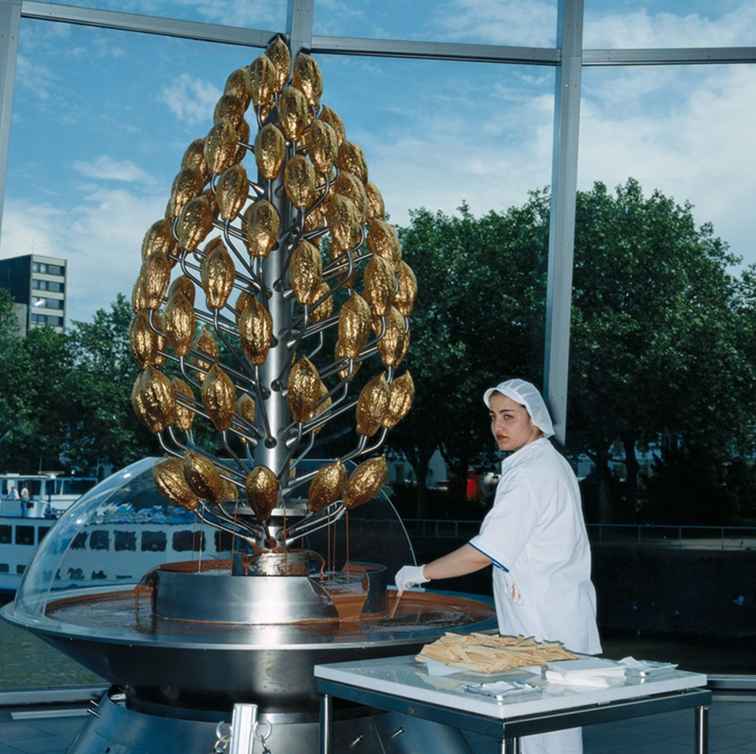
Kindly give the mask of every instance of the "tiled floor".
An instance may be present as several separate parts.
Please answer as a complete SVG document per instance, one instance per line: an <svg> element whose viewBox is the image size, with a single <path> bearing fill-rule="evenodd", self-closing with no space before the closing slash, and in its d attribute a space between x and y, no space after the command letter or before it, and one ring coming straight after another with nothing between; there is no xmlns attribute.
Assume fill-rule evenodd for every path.
<svg viewBox="0 0 756 754"><path fill-rule="evenodd" d="M693 712L687 711L584 728L584 754L691 754L694 750L694 729ZM13 710L0 708L0 754L63 754L86 721L88 717L42 718L14 721L9 713ZM756 754L756 700L747 702L715 701L710 712L710 754Z"/></svg>

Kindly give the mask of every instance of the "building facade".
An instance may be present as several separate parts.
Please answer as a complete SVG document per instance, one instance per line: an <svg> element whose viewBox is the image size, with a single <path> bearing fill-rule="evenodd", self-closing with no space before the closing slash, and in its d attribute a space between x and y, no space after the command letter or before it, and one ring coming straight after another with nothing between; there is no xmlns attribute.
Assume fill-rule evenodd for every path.
<svg viewBox="0 0 756 754"><path fill-rule="evenodd" d="M67 272L67 260L36 254L29 254L0 260L0 288L8 289L14 302L14 308L17 316L20 334L25 335L35 327L49 326L58 332L63 332L65 327Z"/></svg>

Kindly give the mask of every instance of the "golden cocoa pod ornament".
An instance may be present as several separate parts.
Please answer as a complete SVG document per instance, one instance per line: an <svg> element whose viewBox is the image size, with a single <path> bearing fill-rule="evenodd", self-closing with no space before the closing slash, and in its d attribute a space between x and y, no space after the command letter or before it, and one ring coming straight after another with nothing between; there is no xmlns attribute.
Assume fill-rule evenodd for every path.
<svg viewBox="0 0 756 754"><path fill-rule="evenodd" d="M367 210L367 219L370 220L378 219L383 220L385 217L385 204L381 193L377 187L373 182L368 181L365 185L365 189L368 203Z"/></svg>
<svg viewBox="0 0 756 754"><path fill-rule="evenodd" d="M305 232L308 232L320 229L326 226L326 210L325 203L321 203L311 210L308 210L305 216L304 227Z"/></svg>
<svg viewBox="0 0 756 754"><path fill-rule="evenodd" d="M179 218L176 235L181 248L190 251L195 250L208 234L213 226L214 216L210 202L206 196L202 195L193 199L184 207Z"/></svg>
<svg viewBox="0 0 756 754"><path fill-rule="evenodd" d="M235 162L238 149L238 130L233 124L226 120L221 120L212 127L205 138L204 155L207 166L211 173L221 173Z"/></svg>
<svg viewBox="0 0 756 754"><path fill-rule="evenodd" d="M301 52L296 55L293 71L292 85L304 94L309 105L314 107L318 105L323 92L323 84L320 69L315 59L311 56Z"/></svg>
<svg viewBox="0 0 756 754"><path fill-rule="evenodd" d="M195 287L193 282L187 275L181 275L172 281L166 294L168 301L176 295L180 294L187 298L193 305L195 301Z"/></svg>
<svg viewBox="0 0 756 754"><path fill-rule="evenodd" d="M210 188L208 188L199 197L204 198L208 201L213 219L213 220L217 219L219 211L216 195L214 191Z"/></svg>
<svg viewBox="0 0 756 754"><path fill-rule="evenodd" d="M369 261L364 270L364 278L363 295L369 306L373 315L381 316L385 314L393 299L396 292L396 279L393 265L384 258L374 256Z"/></svg>
<svg viewBox="0 0 756 754"><path fill-rule="evenodd" d="M174 389L170 379L157 369L147 366L136 378L131 395L132 406L136 414L149 430L156 433L164 430L175 422L176 413Z"/></svg>
<svg viewBox="0 0 756 754"><path fill-rule="evenodd" d="M344 124L341 118L334 110L327 106L323 106L320 110L319 115L319 119L331 126L336 134L339 148L346 139L346 133Z"/></svg>
<svg viewBox="0 0 756 754"><path fill-rule="evenodd" d="M237 414L249 424L254 424L256 417L256 404L254 399L247 393L242 393L237 400L235 409Z"/></svg>
<svg viewBox="0 0 756 754"><path fill-rule="evenodd" d="M129 342L131 351L135 359L143 369L146 366L159 366L165 359L160 352L163 346L163 338L150 326L147 316L144 312L137 312L130 323L129 330Z"/></svg>
<svg viewBox="0 0 756 754"><path fill-rule="evenodd" d="M232 95L238 98L242 104L242 112L246 111L251 99L249 69L245 68L240 68L232 72L227 78L224 89L224 94Z"/></svg>
<svg viewBox="0 0 756 754"><path fill-rule="evenodd" d="M277 90L277 75L276 68L268 57L263 54L254 60L249 67L249 77L251 101L258 110L261 118L266 118L270 110L274 95Z"/></svg>
<svg viewBox="0 0 756 754"><path fill-rule="evenodd" d="M311 482L308 493L308 508L312 513L320 510L342 498L347 484L347 473L343 463L337 461L320 468Z"/></svg>
<svg viewBox="0 0 756 754"><path fill-rule="evenodd" d="M333 186L333 190L335 194L340 194L352 200L359 213L360 224L367 219L368 200L364 185L356 176L343 170L338 176Z"/></svg>
<svg viewBox="0 0 756 754"><path fill-rule="evenodd" d="M303 208L312 204L316 197L316 174L313 166L308 157L300 154L290 158L287 162L284 173L284 184L286 193L293 206Z"/></svg>
<svg viewBox="0 0 756 754"><path fill-rule="evenodd" d="M305 135L305 143L307 151L317 172L322 175L328 175L331 171L338 153L339 142L336 131L331 125L320 119L314 119Z"/></svg>
<svg viewBox="0 0 756 754"><path fill-rule="evenodd" d="M267 521L278 503L279 483L275 473L267 466L257 466L248 473L245 479L245 489L249 505L254 512L259 522Z"/></svg>
<svg viewBox="0 0 756 754"><path fill-rule="evenodd" d="M370 308L365 300L355 292L346 300L341 309L338 326L338 338L344 351L344 355L349 358L356 358L368 340L371 320Z"/></svg>
<svg viewBox="0 0 756 754"><path fill-rule="evenodd" d="M344 497L344 504L347 509L353 509L368 502L377 496L388 477L388 469L385 456L370 459L358 465L349 478Z"/></svg>
<svg viewBox="0 0 756 754"><path fill-rule="evenodd" d="M173 182L170 196L166 210L166 218L173 220L178 216L189 201L199 195L202 191L204 187L204 183L200 174L197 170L190 168L184 168L176 176Z"/></svg>
<svg viewBox="0 0 756 754"><path fill-rule="evenodd" d="M153 223L147 231L142 242L141 253L142 262L156 252L160 252L166 255L173 265L175 261L175 255L178 250L177 243L173 236L171 228L171 223L169 219L164 218Z"/></svg>
<svg viewBox="0 0 756 754"><path fill-rule="evenodd" d="M401 260L401 249L398 237L394 226L383 220L375 219L370 221L368 228L367 244L369 249L374 255L382 257L388 260L398 267Z"/></svg>
<svg viewBox="0 0 756 754"><path fill-rule="evenodd" d="M385 319L385 329L382 337L378 342L378 350L382 363L387 367L395 367L399 365L407 352L406 341L408 337L408 330L403 316L396 307L392 306L388 309Z"/></svg>
<svg viewBox="0 0 756 754"><path fill-rule="evenodd" d="M144 309L158 309L169 283L172 265L165 254L160 252L155 252L143 262L139 276L140 282L140 295Z"/></svg>
<svg viewBox="0 0 756 754"><path fill-rule="evenodd" d="M237 316L237 324L242 347L246 358L252 365L263 365L273 341L273 324L271 316L266 306L252 296L248 303Z"/></svg>
<svg viewBox="0 0 756 754"><path fill-rule="evenodd" d="M176 458L167 458L153 467L153 479L156 487L161 494L173 503L193 512L200 504L200 500L187 483L184 476L182 459Z"/></svg>
<svg viewBox="0 0 756 754"><path fill-rule="evenodd" d="M183 155L181 163L181 169L194 169L201 177L203 187L210 178L211 172L206 162L204 153L205 149L205 138L199 138L192 141L186 149Z"/></svg>
<svg viewBox="0 0 756 754"><path fill-rule="evenodd" d="M303 239L292 251L289 266L289 275L291 287L297 300L302 304L313 304L317 299L320 287L322 271L322 261L320 251L317 247Z"/></svg>
<svg viewBox="0 0 756 754"><path fill-rule="evenodd" d="M168 302L163 313L164 330L168 344L175 352L177 356L182 357L189 352L194 334L196 320L193 306L190 300L180 293L176 293Z"/></svg>
<svg viewBox="0 0 756 754"><path fill-rule="evenodd" d="M232 259L221 239L215 238L207 246L200 267L202 287L206 296L207 307L212 310L221 309L226 303L234 286L235 278L235 267Z"/></svg>
<svg viewBox="0 0 756 754"><path fill-rule="evenodd" d="M219 215L223 220L232 221L237 217L247 200L249 191L249 185L246 170L242 165L236 164L224 171L218 179L215 189L215 195L218 206Z"/></svg>
<svg viewBox="0 0 756 754"><path fill-rule="evenodd" d="M339 194L335 194L327 201L326 217L334 248L334 256L360 243L362 237L360 213L352 200Z"/></svg>
<svg viewBox="0 0 756 754"><path fill-rule="evenodd" d="M312 118L306 97L299 89L289 86L283 89L278 103L279 127L287 140L293 142L303 140L306 131Z"/></svg>
<svg viewBox="0 0 756 754"><path fill-rule="evenodd" d="M236 154L233 161L235 163L241 162L247 154L247 150L244 145L249 144L250 128L248 122L243 118L237 130L238 145Z"/></svg>
<svg viewBox="0 0 756 754"><path fill-rule="evenodd" d="M380 429L389 405L389 386L383 373L370 380L362 389L359 396L356 409L356 430L358 434L371 437Z"/></svg>
<svg viewBox="0 0 756 754"><path fill-rule="evenodd" d="M290 66L290 52L287 44L281 36L277 36L268 46L265 54L272 63L275 73L275 89L277 92L281 90L288 79Z"/></svg>
<svg viewBox="0 0 756 754"><path fill-rule="evenodd" d="M389 387L389 400L388 407L382 421L383 426L389 429L393 428L397 424L408 414L412 406L414 400L415 390L414 384L410 372L406 371L403 375L392 382Z"/></svg>
<svg viewBox="0 0 756 754"><path fill-rule="evenodd" d="M218 502L221 503L238 502L238 490L236 485L231 481L222 478L222 482L223 484L220 496Z"/></svg>
<svg viewBox="0 0 756 754"><path fill-rule="evenodd" d="M321 388L322 382L318 371L314 364L306 357L301 357L290 369L288 380L287 400L292 418L297 422L303 422L308 420L318 404L322 396Z"/></svg>
<svg viewBox="0 0 756 754"><path fill-rule="evenodd" d="M361 368L362 362L360 361L353 361L352 364L351 371L348 365L341 367L338 372L340 379L345 380L349 380L353 379ZM340 361L349 358L345 352L344 348L340 340L337 340L335 347L335 358Z"/></svg>
<svg viewBox="0 0 756 754"><path fill-rule="evenodd" d="M331 407L333 402L328 389L324 382L321 379L319 386L319 396L314 408L307 416L306 421L309 422L325 414ZM319 433L320 427L314 430L315 434Z"/></svg>
<svg viewBox="0 0 756 754"><path fill-rule="evenodd" d="M240 124L246 109L243 99L228 93L224 93L219 99L215 107L213 117L213 123L216 124L224 119L229 122L237 129Z"/></svg>
<svg viewBox="0 0 756 754"><path fill-rule="evenodd" d="M416 277L410 266L405 261L400 261L398 268L398 280L397 291L394 300L394 304L401 313L406 317L410 316L414 307L418 289Z"/></svg>
<svg viewBox="0 0 756 754"><path fill-rule="evenodd" d="M202 499L214 504L221 498L224 487L224 481L220 475L220 470L210 459L196 452L188 451L183 458L182 467L185 480L194 493Z"/></svg>
<svg viewBox="0 0 756 754"><path fill-rule="evenodd" d="M221 433L230 427L235 408L236 396L234 384L225 372L219 365L215 364L211 368L202 384L202 401L211 420L216 429Z"/></svg>
<svg viewBox="0 0 756 754"><path fill-rule="evenodd" d="M176 400L176 426L184 431L188 431L192 428L195 412L190 408L180 403L180 397L193 404L195 397L191 387L187 382L180 378L174 377L172 381Z"/></svg>
<svg viewBox="0 0 756 754"><path fill-rule="evenodd" d="M254 257L267 257L277 243L280 229L280 216L272 203L265 199L258 199L245 210L242 219L242 228L245 244L250 255Z"/></svg>
<svg viewBox="0 0 756 754"><path fill-rule="evenodd" d="M235 315L237 326L240 318L247 307L254 304L256 300L254 294L248 291L241 291L236 301L235 307Z"/></svg>
<svg viewBox="0 0 756 754"><path fill-rule="evenodd" d="M368 170L366 161L362 150L359 146L345 140L340 145L336 160L336 165L341 171L345 171L353 174L363 182L364 184L368 182ZM321 112L321 118L324 118Z"/></svg>
<svg viewBox="0 0 756 754"><path fill-rule="evenodd" d="M207 359L200 358L199 356L195 357L196 364L203 372L199 373L199 382L204 381L206 375L203 373L209 371L214 362L218 360L219 354L219 349L214 337L206 325L195 342L194 349L201 354L206 355Z"/></svg>
<svg viewBox="0 0 756 754"><path fill-rule="evenodd" d="M142 282L141 270L132 288L131 299L132 311L136 313L147 311L148 307Z"/></svg>
<svg viewBox="0 0 756 754"><path fill-rule="evenodd" d="M284 161L286 142L283 133L274 124L267 124L258 132L255 142L255 157L260 177L267 180L275 179L279 174Z"/></svg>
<svg viewBox="0 0 756 754"><path fill-rule="evenodd" d="M310 322L314 324L327 319L332 316L334 308L334 303L333 298L330 294L330 287L325 281L321 281L314 296L315 302L320 302L310 310Z"/></svg>

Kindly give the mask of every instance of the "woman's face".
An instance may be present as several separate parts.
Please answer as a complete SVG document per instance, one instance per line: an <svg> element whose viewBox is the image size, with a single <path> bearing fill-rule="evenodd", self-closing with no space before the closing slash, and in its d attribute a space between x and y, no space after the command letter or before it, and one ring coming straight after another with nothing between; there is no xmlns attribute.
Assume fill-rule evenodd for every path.
<svg viewBox="0 0 756 754"><path fill-rule="evenodd" d="M535 440L541 435L540 431L533 423L525 407L500 393L493 393L490 399L491 430L497 445L500 450L509 452L514 451Z"/></svg>

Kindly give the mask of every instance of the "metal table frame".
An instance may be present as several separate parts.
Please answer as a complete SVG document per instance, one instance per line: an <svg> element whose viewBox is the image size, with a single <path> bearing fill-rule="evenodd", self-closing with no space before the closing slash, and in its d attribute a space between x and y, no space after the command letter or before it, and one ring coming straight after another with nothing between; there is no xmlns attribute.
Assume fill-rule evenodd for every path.
<svg viewBox="0 0 756 754"><path fill-rule="evenodd" d="M624 700L578 707L546 714L538 713L505 719L476 714L440 705L428 703L331 680L316 678L316 688L321 695L320 708L320 754L332 754L333 698L354 702L369 707L416 717L502 740L501 754L520 754L520 737L595 724L689 709L694 709L695 739L695 754L708 754L708 715L712 694L708 689L695 689L664 693L632 700Z"/></svg>

